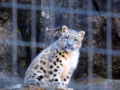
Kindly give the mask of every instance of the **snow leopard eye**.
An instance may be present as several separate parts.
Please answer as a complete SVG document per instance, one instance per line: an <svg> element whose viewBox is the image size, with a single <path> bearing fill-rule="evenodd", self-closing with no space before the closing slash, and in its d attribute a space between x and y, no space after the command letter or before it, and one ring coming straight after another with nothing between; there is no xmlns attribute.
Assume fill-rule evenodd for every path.
<svg viewBox="0 0 120 90"><path fill-rule="evenodd" d="M78 39L75 35L74 41L78 41Z"/></svg>

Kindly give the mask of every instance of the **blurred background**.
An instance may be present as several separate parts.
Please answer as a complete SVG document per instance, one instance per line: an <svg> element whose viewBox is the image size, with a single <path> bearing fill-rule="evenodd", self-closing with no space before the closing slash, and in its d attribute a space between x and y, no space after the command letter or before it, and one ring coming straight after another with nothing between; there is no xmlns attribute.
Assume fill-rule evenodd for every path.
<svg viewBox="0 0 120 90"><path fill-rule="evenodd" d="M51 44L60 37L61 33L61 29L63 25L69 26L67 28L73 29L77 31L81 31L82 30L86 32L83 42L82 47L80 50L80 56L79 63L77 68L74 72L70 85L72 87L76 90L120 90L120 80L119 82L120 76L120 0L0 0L0 90L22 90L22 84L24 77L26 71L30 63L36 56L39 53Z"/></svg>

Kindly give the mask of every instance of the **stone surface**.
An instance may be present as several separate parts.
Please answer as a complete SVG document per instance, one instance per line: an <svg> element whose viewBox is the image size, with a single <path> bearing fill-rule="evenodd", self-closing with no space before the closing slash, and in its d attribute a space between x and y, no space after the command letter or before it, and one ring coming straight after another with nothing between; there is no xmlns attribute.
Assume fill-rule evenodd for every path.
<svg viewBox="0 0 120 90"><path fill-rule="evenodd" d="M15 31L17 32L13 32L12 29L12 25L10 21L7 21L7 22L0 25L2 29L1 31L0 29L0 39L3 41L0 41L4 43L2 44L0 44L0 48L1 46L0 51L0 68L1 72L7 73L5 74L9 76L12 76L13 75L12 68L13 66L11 62L12 62L12 44L11 46L12 42L12 39L14 34L17 33L18 34L18 38L16 39L21 40L22 39L21 34L20 36L17 30ZM24 47L18 46L17 51L16 49L18 59L17 63L18 62L19 62L18 65L18 70L17 68L18 72L21 66L22 67L21 63L22 64L24 65L24 57L25 59L24 55L25 51L24 53ZM20 58L21 60L20 62L19 60Z"/></svg>
<svg viewBox="0 0 120 90"><path fill-rule="evenodd" d="M111 90L109 89L114 90L119 90L120 88L120 80L112 80L106 79L99 77L94 77L89 83L87 79L88 78L82 78L75 80L71 80L70 85L69 83L69 87L74 89L75 90L90 90L88 89L95 90ZM7 89L12 90L24 90L24 88L21 82L20 83L21 79L17 78L19 79L16 79L17 82L11 82L9 85L8 82L6 84L4 83L0 83L0 85L4 86L4 88L2 87L0 87L0 89L5 90ZM11 78L7 79L8 80L12 79L10 80L13 81L14 80L15 81L15 78ZM31 89L33 88L29 89L30 90L42 90L38 88L39 89ZM49 89L44 89L47 90L54 90L51 88L47 88ZM6 82L5 79L1 79L4 81L2 82ZM25 90L27 90L26 88Z"/></svg>
<svg viewBox="0 0 120 90"><path fill-rule="evenodd" d="M106 49L106 44L107 46L106 39L106 17L95 16L91 17L87 17L87 15L70 14L65 12L63 13L56 12L54 15L54 9L51 11L49 7L53 5L51 4L50 4L49 0L43 0L43 3L39 0L37 0L37 5L43 5L43 7L41 7L41 11L37 11L36 16L36 30L37 34L36 36L37 42L43 43L42 47L38 47L36 48L37 50L36 55L40 52L53 42L58 39L61 34L61 27L66 24L69 28L77 30L77 31L84 30L86 33L82 46L85 48L88 47L88 39L89 41L88 34L88 26L87 24L92 22L93 23L93 27L92 31L93 35L92 46L93 48L97 48ZM12 13L10 8L1 8L0 6L0 39L5 39L6 44L0 44L0 72L2 72L6 75L9 75L6 77L11 77L12 73L11 69L12 67L12 63L11 65L12 59L12 50L11 45L8 44L12 42L8 39L12 39L12 36L15 32L12 31L12 26L11 22L12 18ZM30 10L26 10L18 9L18 15L17 19L18 25L18 32L16 29L18 36L18 40L25 41L31 41L31 12ZM17 73L19 77L24 77L25 72L31 61L31 48L29 47L23 46L19 46L17 51L18 56ZM93 74L99 76L106 78L107 78L107 62L106 55L93 53ZM71 9L70 8L78 9L87 10L87 0L73 0L73 4L68 0L54 0L55 1L54 3L55 7L59 7ZM87 76L88 74L88 53L85 52L81 52L81 54L78 66L74 73L73 78L77 79L83 76ZM120 26L119 24L120 20L117 18L112 18L112 47L113 50L120 50L120 29L119 31ZM120 56L112 56L112 65L113 72L112 74L114 79L120 79L120 71L119 73L120 67ZM93 8L93 10L100 11L106 11L106 2L103 0L92 0ZM118 0L112 0L112 7L111 11L114 12L120 12L120 1ZM18 0L18 3L25 4L31 4L31 0ZM9 0L2 0L2 2L6 2ZM47 32L46 30L47 26L49 30ZM45 43L46 45L45 47L44 45ZM12 0L8 1L11 2L11 1Z"/></svg>

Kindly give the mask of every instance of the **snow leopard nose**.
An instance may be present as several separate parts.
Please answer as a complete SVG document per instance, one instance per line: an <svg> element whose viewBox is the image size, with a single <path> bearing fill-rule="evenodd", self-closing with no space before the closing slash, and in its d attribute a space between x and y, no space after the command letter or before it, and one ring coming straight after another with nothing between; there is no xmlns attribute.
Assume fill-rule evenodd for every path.
<svg viewBox="0 0 120 90"><path fill-rule="evenodd" d="M71 41L70 39L67 44L70 48L71 47L73 43L72 39Z"/></svg>

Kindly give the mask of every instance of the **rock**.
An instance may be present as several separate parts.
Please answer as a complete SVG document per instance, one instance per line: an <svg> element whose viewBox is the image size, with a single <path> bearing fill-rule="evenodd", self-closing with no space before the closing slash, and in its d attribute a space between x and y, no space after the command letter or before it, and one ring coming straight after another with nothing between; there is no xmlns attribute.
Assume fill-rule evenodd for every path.
<svg viewBox="0 0 120 90"><path fill-rule="evenodd" d="M2 41L1 40L2 43L0 45L1 49L0 47L0 71L6 73L6 75L10 76L8 77L13 76L14 72L13 74L12 69L13 66L11 62L12 62L12 43L11 45L12 41L12 38L15 33L17 33L18 35L18 40L22 40L21 34L20 36L18 32L17 31L16 29L16 32L13 32L12 29L12 24L8 26L8 23L11 23L8 21L5 23L1 24L2 31L1 29L0 32L0 38ZM23 59L17 64L19 65L17 70L19 71L20 67L22 67L21 63L22 64L24 64L24 60L25 56L24 58L25 54L24 55L25 51L24 53L24 47L20 46L19 45L16 51L17 53L18 61L16 62L19 62L19 59Z"/></svg>
<svg viewBox="0 0 120 90"><path fill-rule="evenodd" d="M70 81L69 86L69 88L73 88L75 90L89 90L91 88L93 90L104 90L109 89L110 90L112 87L112 90L119 90L120 86L120 80L113 80L105 79L101 77L94 77L89 83L87 78L81 78L76 80L76 79ZM21 82L15 82L17 83L13 82L15 83L12 82L8 85L9 84L5 84L4 83L5 82L5 79L3 79L3 81L2 85L3 83L4 85L4 88L5 90L8 89L12 90L10 89L19 90L28 90L26 89L24 88ZM21 79L17 78L19 79L15 78L12 78L11 77L11 81L18 81ZM38 88L37 89L33 89L33 88L32 86L29 90L42 90ZM55 90L51 88L47 88L49 89L41 89L44 90ZM0 87L0 89L3 89L3 88ZM10 79L6 79L6 80L10 80ZM0 84L1 86L1 83Z"/></svg>
<svg viewBox="0 0 120 90"><path fill-rule="evenodd" d="M115 18L115 22L117 30L117 32L120 38L120 19L119 18Z"/></svg>
<svg viewBox="0 0 120 90"><path fill-rule="evenodd" d="M10 86L12 87L8 89L20 89L22 86L22 84L17 84L13 86Z"/></svg>
<svg viewBox="0 0 120 90"><path fill-rule="evenodd" d="M99 77L95 77L89 82L87 81L89 80L84 78L83 80L77 79L79 80L74 80L68 85L72 88L74 88L74 90L89 90L91 87L91 90L102 90L111 89L112 87L112 90L119 90L120 86L119 87L120 80L112 80L106 79Z"/></svg>
<svg viewBox="0 0 120 90"><path fill-rule="evenodd" d="M92 22L93 24L92 32L93 34L92 47L95 48L102 49L106 49L106 44L107 46L106 39L106 17L96 16L91 17L87 17L87 15L71 14L65 12L63 13L56 12L56 13L51 12L50 7L49 9L50 4L49 0L45 0L42 2L39 0L37 0L37 5L44 5L41 9L41 11L37 11L36 16L36 30L37 34L36 36L37 40L35 41L42 43L41 47L36 48L37 50L36 54L40 53L41 51L51 44L60 37L61 33L61 27L66 24L69 28L74 29L78 31L83 30L86 32L85 38L84 38L82 47L84 48L88 47L88 39L89 41L88 34L88 26L87 24ZM12 35L17 32L18 35L18 40L24 41L31 42L31 12L30 10L26 10L18 9L18 15L17 19L18 23L18 30L16 30L16 32L12 32L12 17L12 13L10 8L0 8L0 39L5 39L5 44L0 44L0 72L2 72L9 76L6 77L11 77L13 73L12 72L12 49L10 44L11 44ZM17 52L18 56L17 69L17 73L19 77L24 77L25 72L31 61L31 49L30 47L22 46L18 46ZM107 66L106 55L102 54L97 54L93 53L93 74L99 76L106 78L107 78ZM88 6L87 5L87 0L74 0L71 4L69 0L54 0L54 3L55 7L59 7L71 9L72 8L79 10L80 9L85 10L83 9L87 10ZM78 66L74 73L73 77L74 79L79 78L83 76L88 76L88 53L86 52L82 52L82 48L80 53L81 55L79 61ZM120 19L116 18L112 18L112 47L113 50L120 50L120 31L119 29L120 27L119 22L120 24ZM112 66L113 72L112 74L114 79L120 79L120 65L119 60L120 62L120 56L112 56ZM106 6L106 1L102 0L92 0L93 8L93 10L100 11L107 11ZM111 11L114 12L120 12L120 1L118 0L112 0L112 7ZM18 0L18 3L25 4L31 4L31 0ZM48 27L49 31L46 31L46 27ZM8 1L6 0L5 0L1 2ZM8 2L12 2L11 0Z"/></svg>

